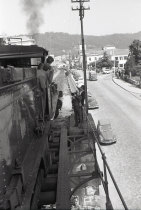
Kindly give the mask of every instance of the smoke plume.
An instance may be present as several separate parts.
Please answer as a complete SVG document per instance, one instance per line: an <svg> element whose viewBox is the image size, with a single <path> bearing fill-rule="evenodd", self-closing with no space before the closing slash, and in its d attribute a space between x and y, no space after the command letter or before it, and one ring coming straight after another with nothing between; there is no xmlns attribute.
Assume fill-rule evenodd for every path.
<svg viewBox="0 0 141 210"><path fill-rule="evenodd" d="M44 22L42 11L42 10L46 3L52 1L50 0L21 0L23 9L25 13L27 16L27 29L29 33L33 34L39 32L39 29L40 27Z"/></svg>

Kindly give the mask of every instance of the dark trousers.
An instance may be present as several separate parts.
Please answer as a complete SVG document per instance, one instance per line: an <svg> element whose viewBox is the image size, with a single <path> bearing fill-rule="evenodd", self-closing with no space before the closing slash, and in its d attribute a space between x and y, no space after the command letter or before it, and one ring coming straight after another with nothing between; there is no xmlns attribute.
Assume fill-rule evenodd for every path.
<svg viewBox="0 0 141 210"><path fill-rule="evenodd" d="M74 116L75 122L75 126L79 126L78 125L80 121L80 117L79 112L78 110L74 110Z"/></svg>

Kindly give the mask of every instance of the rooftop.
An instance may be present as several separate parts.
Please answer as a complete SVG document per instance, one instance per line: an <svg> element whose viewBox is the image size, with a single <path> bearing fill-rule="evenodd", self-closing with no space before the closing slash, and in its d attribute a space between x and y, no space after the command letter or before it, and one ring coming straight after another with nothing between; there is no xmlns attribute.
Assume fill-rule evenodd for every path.
<svg viewBox="0 0 141 210"><path fill-rule="evenodd" d="M114 51L114 55L128 55L129 53L129 49L115 49Z"/></svg>
<svg viewBox="0 0 141 210"><path fill-rule="evenodd" d="M4 46L0 46L0 59L10 58L27 57L41 57L46 54L47 55L48 55L48 51L41 47L39 47L36 45L27 46L17 45L2 45Z"/></svg>

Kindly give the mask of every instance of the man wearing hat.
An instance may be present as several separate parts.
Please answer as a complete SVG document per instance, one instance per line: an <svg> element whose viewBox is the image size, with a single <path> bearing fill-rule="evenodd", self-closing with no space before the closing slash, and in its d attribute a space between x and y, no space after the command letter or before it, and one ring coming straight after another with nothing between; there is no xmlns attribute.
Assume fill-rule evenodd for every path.
<svg viewBox="0 0 141 210"><path fill-rule="evenodd" d="M46 78L47 82L46 80L48 86L49 85L52 83L54 71L53 67L50 65L53 63L54 59L52 56L48 56L48 59L47 57L46 62L43 67L43 70L46 71Z"/></svg>
<svg viewBox="0 0 141 210"><path fill-rule="evenodd" d="M38 67L37 77L39 82L39 86L42 93L42 103L43 113L43 117L48 114L49 105L48 104L46 98L47 100L48 94L48 87L52 82L54 71L51 65L51 64L54 60L52 56L48 56L47 60L46 58L46 63L40 63ZM46 111L46 114L45 113Z"/></svg>

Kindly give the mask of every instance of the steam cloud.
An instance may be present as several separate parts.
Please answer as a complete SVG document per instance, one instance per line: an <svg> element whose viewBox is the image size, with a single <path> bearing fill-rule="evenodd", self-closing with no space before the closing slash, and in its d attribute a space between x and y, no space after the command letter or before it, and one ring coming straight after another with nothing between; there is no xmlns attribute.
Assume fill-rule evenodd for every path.
<svg viewBox="0 0 141 210"><path fill-rule="evenodd" d="M27 28L28 32L32 34L35 33L39 32L40 25L41 26L44 22L43 15L41 11L47 2L49 2L52 0L21 0L23 9L28 18L27 23Z"/></svg>

